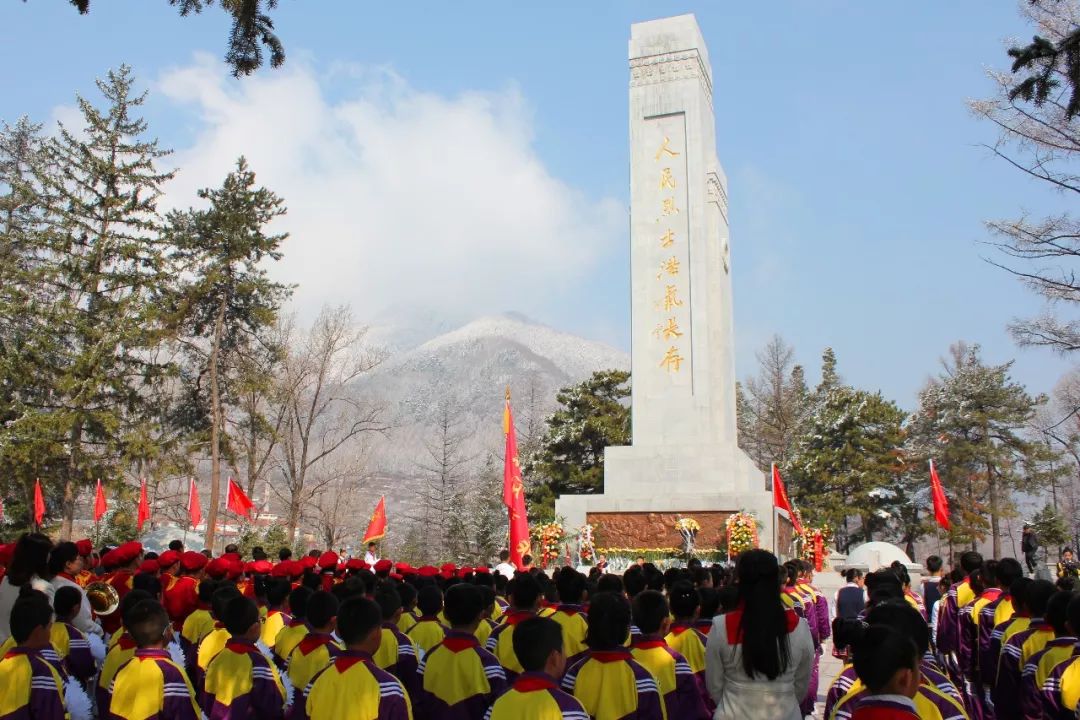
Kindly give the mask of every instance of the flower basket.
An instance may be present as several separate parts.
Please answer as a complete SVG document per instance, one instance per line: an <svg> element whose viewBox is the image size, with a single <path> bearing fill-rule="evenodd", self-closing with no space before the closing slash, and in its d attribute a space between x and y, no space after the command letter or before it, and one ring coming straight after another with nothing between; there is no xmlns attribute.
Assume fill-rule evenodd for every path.
<svg viewBox="0 0 1080 720"><path fill-rule="evenodd" d="M759 547L758 526L756 517L752 513L743 511L730 516L726 522L726 530L728 554L729 559L733 559L743 552L747 550Z"/></svg>

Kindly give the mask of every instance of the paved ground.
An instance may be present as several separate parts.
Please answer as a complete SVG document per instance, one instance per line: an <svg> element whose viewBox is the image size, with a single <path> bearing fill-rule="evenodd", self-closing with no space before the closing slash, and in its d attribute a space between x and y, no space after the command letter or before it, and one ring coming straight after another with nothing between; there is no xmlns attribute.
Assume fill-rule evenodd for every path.
<svg viewBox="0 0 1080 720"><path fill-rule="evenodd" d="M823 649L823 654L820 661L820 679L817 705L815 707L816 712L815 718L823 718L825 697L829 687L837 675L839 675L842 665L841 661L836 658L832 655L832 646L831 641L827 641Z"/></svg>

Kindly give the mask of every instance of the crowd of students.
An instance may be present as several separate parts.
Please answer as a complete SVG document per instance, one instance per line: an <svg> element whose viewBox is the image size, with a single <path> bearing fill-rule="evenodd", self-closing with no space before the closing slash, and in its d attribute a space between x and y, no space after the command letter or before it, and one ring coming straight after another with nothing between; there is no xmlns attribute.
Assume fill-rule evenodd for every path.
<svg viewBox="0 0 1080 720"><path fill-rule="evenodd" d="M829 638L844 667L825 692L824 718L847 720L1075 717L1080 691L1080 655L1076 649L1080 604L1068 583L1027 579L1013 558L984 562L976 552L961 555L959 570L929 583L943 594L927 604L901 565L860 577L853 572L832 605L813 585L810 565L754 549L741 555L733 569L696 563L663 571L642 561L619 576L594 569L588 577L569 567L502 574L487 567L414 567L384 559L373 564L324 552L293 560L286 549L273 564L258 547L246 563L232 547L216 559L175 545L158 556L131 542L98 556L87 543L58 543L32 533L0 551L0 718L233 719L444 719L448 720L725 719L800 720L815 714L820 657ZM108 582L120 600L115 611L96 616L88 606L85 587Z"/></svg>

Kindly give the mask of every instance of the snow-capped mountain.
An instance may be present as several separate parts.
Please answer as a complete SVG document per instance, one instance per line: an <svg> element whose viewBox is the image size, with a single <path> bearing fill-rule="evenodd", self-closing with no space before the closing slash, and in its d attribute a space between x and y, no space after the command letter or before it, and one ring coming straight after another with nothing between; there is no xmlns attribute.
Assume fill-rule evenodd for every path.
<svg viewBox="0 0 1080 720"><path fill-rule="evenodd" d="M408 474L429 459L424 445L436 442L440 420L450 416L456 433L466 437L462 444L470 455L479 455L501 448L501 425L505 388L510 386L519 434L530 423L536 428L555 407L555 395L560 388L583 380L599 369L629 369L629 355L615 348L562 332L513 313L481 318L409 348L412 342L440 325L435 315L421 313L410 318L421 318L422 329L375 325L368 337L387 346L388 359L361 381L358 388L368 397L376 398L385 406L385 416L393 428L385 442L379 442L372 459L383 472Z"/></svg>

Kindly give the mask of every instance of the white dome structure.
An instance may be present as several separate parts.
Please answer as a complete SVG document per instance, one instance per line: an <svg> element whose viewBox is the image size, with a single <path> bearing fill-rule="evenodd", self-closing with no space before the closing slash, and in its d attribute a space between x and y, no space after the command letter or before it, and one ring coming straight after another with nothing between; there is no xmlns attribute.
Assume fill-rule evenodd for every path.
<svg viewBox="0 0 1080 720"><path fill-rule="evenodd" d="M848 554L844 563L845 567L865 567L871 572L890 565L895 561L899 561L910 569L917 567L902 549L890 543L875 541L862 544L852 549Z"/></svg>

